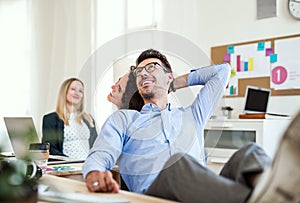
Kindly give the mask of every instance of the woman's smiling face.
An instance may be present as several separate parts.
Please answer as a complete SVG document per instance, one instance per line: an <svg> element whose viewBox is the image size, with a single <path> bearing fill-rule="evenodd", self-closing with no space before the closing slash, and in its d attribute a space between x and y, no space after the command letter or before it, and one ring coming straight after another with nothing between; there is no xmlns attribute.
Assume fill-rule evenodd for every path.
<svg viewBox="0 0 300 203"><path fill-rule="evenodd" d="M75 79L70 85L67 92L66 99L67 99L67 103L73 106L75 106L79 107L81 104L84 94L84 88L81 82L76 80Z"/></svg>

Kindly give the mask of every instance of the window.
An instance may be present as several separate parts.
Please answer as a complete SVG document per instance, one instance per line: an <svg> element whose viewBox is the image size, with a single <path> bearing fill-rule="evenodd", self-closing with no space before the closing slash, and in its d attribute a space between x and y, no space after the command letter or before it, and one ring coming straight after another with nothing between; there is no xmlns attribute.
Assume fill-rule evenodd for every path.
<svg viewBox="0 0 300 203"><path fill-rule="evenodd" d="M1 57L0 64L0 69L1 73L0 80L0 84L2 88L0 109L2 114L25 114L28 106L29 101L30 65L29 44L30 46L29 33L29 24L27 8L27 1L19 1L13 0L11 1L0 1L0 23L1 27L0 40L0 53Z"/></svg>
<svg viewBox="0 0 300 203"><path fill-rule="evenodd" d="M154 4L154 0L128 0L123 4L117 4L121 6L116 6L116 2L112 1L110 5L113 9L110 9L110 12L107 11L107 4L104 11L102 4L98 4L98 12L101 11L97 16L97 34L96 41L101 42L104 38L106 42L107 39L117 37L116 32L120 35L125 33L130 32L152 28L155 28ZM107 96L111 90L111 85L117 81L119 77L128 72L130 65L134 65L133 64L135 60L138 55L133 54L123 58L117 59L111 67L108 67L108 69L104 74L101 81L98 81L97 86L97 90L95 96L95 118L97 121L97 125L98 123L100 128L107 118L116 108L116 107L107 101ZM115 17L109 21L104 21L105 17L112 15L111 10L114 10ZM108 29L103 30L103 27L110 28ZM106 24L109 26L102 26ZM124 13L122 10L122 5Z"/></svg>
<svg viewBox="0 0 300 203"><path fill-rule="evenodd" d="M29 47L30 43L29 36L29 26L27 1L12 0L8 1L0 1L0 23L1 27L0 38L0 54L1 58L0 63L0 75L1 97L0 108L1 116L16 114L26 114L28 107L30 96L29 87L30 79L30 54ZM11 146L7 135L6 135L4 123L3 119L1 117L0 126L0 146L3 151L11 151Z"/></svg>
<svg viewBox="0 0 300 203"><path fill-rule="evenodd" d="M127 29L128 31L141 29L150 28L155 28L154 4L154 0L127 0Z"/></svg>

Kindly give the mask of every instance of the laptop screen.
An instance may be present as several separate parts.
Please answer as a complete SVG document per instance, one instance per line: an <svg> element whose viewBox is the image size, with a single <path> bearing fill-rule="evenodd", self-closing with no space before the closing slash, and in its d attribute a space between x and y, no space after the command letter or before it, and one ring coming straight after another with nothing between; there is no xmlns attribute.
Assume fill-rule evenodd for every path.
<svg viewBox="0 0 300 203"><path fill-rule="evenodd" d="M30 144L40 142L34 124L32 117L4 117L4 120L8 135L15 155L18 159L26 158L29 147Z"/></svg>
<svg viewBox="0 0 300 203"><path fill-rule="evenodd" d="M15 157L18 159L24 159L28 158L29 146L32 143L40 143L38 135L32 117L4 117L4 120L8 135L11 144L14 152ZM50 155L51 158L48 159L48 164L52 164L69 163L74 162L79 163L77 162L82 162L85 160L79 159L74 159L69 157L53 155Z"/></svg>
<svg viewBox="0 0 300 203"><path fill-rule="evenodd" d="M247 86L246 94L245 98L245 102L244 113L266 113L267 111L268 104L271 91L270 89L260 88L259 87Z"/></svg>

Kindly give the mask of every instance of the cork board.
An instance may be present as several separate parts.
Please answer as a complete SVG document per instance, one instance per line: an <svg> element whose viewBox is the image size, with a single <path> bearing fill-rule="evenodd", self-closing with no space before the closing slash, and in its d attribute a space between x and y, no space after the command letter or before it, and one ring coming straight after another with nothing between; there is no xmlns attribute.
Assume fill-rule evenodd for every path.
<svg viewBox="0 0 300 203"><path fill-rule="evenodd" d="M281 96L296 95L300 95L300 89L293 89L277 90L270 88L270 77L268 76L269 77L264 77L244 78L238 79L238 91L237 95L231 96L226 96L229 97L244 97L246 88L247 85L256 86L264 88L272 89L272 91L271 95L274 96ZM267 41L271 41L271 46L274 51L274 44L275 40L276 40L295 37L300 37L300 34L296 34L298 35L293 35L274 38L262 39L254 41L245 42L232 44L229 44L221 46L212 47L211 50L211 56L212 64L224 63L224 56L227 52L228 45L229 46L235 46L249 44Z"/></svg>

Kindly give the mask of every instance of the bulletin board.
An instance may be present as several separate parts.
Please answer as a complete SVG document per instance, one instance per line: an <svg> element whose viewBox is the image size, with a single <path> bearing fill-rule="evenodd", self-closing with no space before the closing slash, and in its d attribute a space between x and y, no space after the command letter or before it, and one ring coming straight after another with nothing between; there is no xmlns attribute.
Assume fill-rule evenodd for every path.
<svg viewBox="0 0 300 203"><path fill-rule="evenodd" d="M253 41L224 45L211 48L211 59L213 64L223 63L226 62L230 63L233 69L233 73L227 88L226 96L231 97L244 97L247 85L248 85L271 89L272 91L271 95L274 96L300 95L300 34L285 36L281 37L264 39Z"/></svg>

